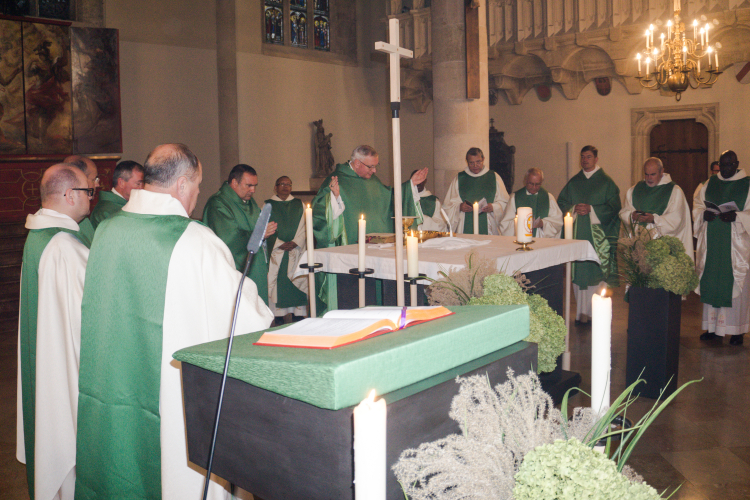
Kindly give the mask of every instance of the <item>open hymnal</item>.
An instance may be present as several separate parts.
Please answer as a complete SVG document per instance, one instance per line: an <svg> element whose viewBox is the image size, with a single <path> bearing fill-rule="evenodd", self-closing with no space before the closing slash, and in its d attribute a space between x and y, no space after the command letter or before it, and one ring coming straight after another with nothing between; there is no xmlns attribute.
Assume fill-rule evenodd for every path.
<svg viewBox="0 0 750 500"><path fill-rule="evenodd" d="M736 203L732 201L719 205L717 205L711 202L706 200L705 202L706 210L712 212L716 214L724 213L734 211L739 211L739 208Z"/></svg>
<svg viewBox="0 0 750 500"><path fill-rule="evenodd" d="M265 332L254 345L318 348L330 349L401 329L419 323L436 319L453 314L450 310L441 306L427 306L425 307L367 307L359 309L330 311L321 318L309 318L282 329Z"/></svg>

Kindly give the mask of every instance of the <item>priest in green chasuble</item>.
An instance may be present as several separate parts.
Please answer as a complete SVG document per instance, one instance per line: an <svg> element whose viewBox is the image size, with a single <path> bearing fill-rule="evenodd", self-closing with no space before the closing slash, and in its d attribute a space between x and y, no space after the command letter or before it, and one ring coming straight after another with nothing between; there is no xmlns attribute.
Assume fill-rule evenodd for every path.
<svg viewBox="0 0 750 500"><path fill-rule="evenodd" d="M643 167L644 179L628 190L626 196L624 205L620 212L620 217L626 225L640 224L652 230L654 238L661 236L672 236L678 238L682 243L688 256L693 260L693 235L690 211L684 193L680 187L673 182L670 175L664 172L664 167L662 162L659 158L653 157L647 159Z"/></svg>
<svg viewBox="0 0 750 500"><path fill-rule="evenodd" d="M484 155L481 149L473 147L468 150L466 157L467 167L459 173L450 185L445 198L443 206L450 220L454 233L473 234L473 203L478 202L485 205L480 207L479 220L479 234L499 235L499 225L504 213L509 197L504 184L499 175L484 165Z"/></svg>
<svg viewBox="0 0 750 500"><path fill-rule="evenodd" d="M500 225L500 233L505 236L516 236L516 212L519 207L531 207L534 220L532 232L534 238L559 238L563 225L563 215L553 195L545 190L542 186L544 179L544 173L540 168L531 167L524 176L524 187L512 194L509 201Z"/></svg>
<svg viewBox="0 0 750 500"><path fill-rule="evenodd" d="M264 202L272 205L271 221L277 223L277 232L268 238L268 245L271 250L270 255L268 279L269 306L276 319L276 324L283 324L283 317L291 312L294 320L299 320L307 315L307 298L308 282L305 276L298 277L294 282L290 279L297 269L301 255L306 249L306 228L303 202L292 195L292 181L288 176L282 176L276 181L274 190L276 194Z"/></svg>
<svg viewBox="0 0 750 500"><path fill-rule="evenodd" d="M99 225L89 258L82 302L78 415L76 499L201 499L205 471L188 462L181 383L180 363L173 361L172 354L185 347L229 337L240 273L235 269L235 259L226 244L210 229L189 217L196 205L203 168L193 153L183 144L165 144L153 150L144 163L145 184L142 190L135 190L122 210ZM239 305L236 332L251 332L269 327L273 317L250 279L245 280ZM223 481L214 476L209 486L209 499L227 499L231 496Z"/></svg>
<svg viewBox="0 0 750 500"><path fill-rule="evenodd" d="M598 164L598 149L589 145L582 148L580 157L581 171L569 180L558 197L558 204L563 213L571 213L574 219L574 239L585 240L591 243L599 258L600 264L593 262L577 262L573 264L573 283L577 305L576 322L588 323L591 313L591 301L593 296L603 285L619 286L617 263L617 241L619 236L621 203L619 189L615 183Z"/></svg>
<svg viewBox="0 0 750 500"><path fill-rule="evenodd" d="M699 287L696 291L704 304L702 326L707 331L700 336L701 340L710 340L729 335L731 345L741 345L750 325L750 272L748 272L750 256L750 179L744 170L740 169L736 153L728 149L722 154L719 161L720 173L709 178L695 199L693 208L694 230L697 239L696 270L700 278Z"/></svg>
<svg viewBox="0 0 750 500"><path fill-rule="evenodd" d="M426 188L427 178L416 186L419 194L419 204L422 215L422 223L416 217L410 228L416 231L420 230L427 231L439 231L443 232L448 231L447 222L441 213L442 206L440 200ZM411 175L417 174L417 170L414 170Z"/></svg>
<svg viewBox="0 0 750 500"><path fill-rule="evenodd" d="M238 271L243 271L247 254L247 244L260 214L260 209L253 198L258 184L258 176L254 168L245 164L237 164L231 171L227 182L222 185L219 191L210 197L205 206L203 214L203 222L215 232L229 248L232 254ZM268 265L267 248L264 243L263 251L258 253L252 262L248 276L256 284L259 296L268 304ZM270 222L265 234L266 239L275 232L277 226L275 222Z"/></svg>
<svg viewBox="0 0 750 500"><path fill-rule="evenodd" d="M30 498L72 500L74 495L76 457L75 453L78 386L78 364L81 327L81 301L89 249L82 241L78 223L88 215L93 190L89 191L86 176L72 165L58 164L46 169L41 181L41 209L27 217L26 226L29 231L23 253L21 280L18 354L17 431L17 459L25 464Z"/></svg>
<svg viewBox="0 0 750 500"><path fill-rule="evenodd" d="M99 194L99 199L91 214L90 219L95 230L101 221L112 216L120 210L130 198L130 194L133 189L142 189L143 185L143 166L136 162L127 160L118 163L113 172L112 185L112 191L101 191Z"/></svg>

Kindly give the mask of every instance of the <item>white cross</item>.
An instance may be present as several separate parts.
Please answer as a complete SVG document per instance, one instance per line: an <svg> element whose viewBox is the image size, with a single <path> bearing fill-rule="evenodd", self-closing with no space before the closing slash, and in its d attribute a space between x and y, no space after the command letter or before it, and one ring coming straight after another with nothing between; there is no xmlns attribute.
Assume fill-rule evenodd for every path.
<svg viewBox="0 0 750 500"><path fill-rule="evenodd" d="M392 17L389 21L389 42L375 42L375 49L389 54L390 78L390 82L391 102L400 102L400 57L413 58L413 51L399 47L399 20Z"/></svg>

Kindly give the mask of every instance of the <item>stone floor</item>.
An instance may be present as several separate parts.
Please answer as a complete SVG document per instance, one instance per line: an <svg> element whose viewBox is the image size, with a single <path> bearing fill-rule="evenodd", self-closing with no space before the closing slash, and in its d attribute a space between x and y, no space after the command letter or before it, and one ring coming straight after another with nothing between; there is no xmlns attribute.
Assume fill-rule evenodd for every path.
<svg viewBox="0 0 750 500"><path fill-rule="evenodd" d="M703 377L703 382L688 387L658 418L640 442L629 462L648 482L659 490L683 485L673 498L683 500L730 500L750 498L750 392L742 389L747 383L750 388L750 367L748 346L734 347L726 343L708 345L699 341L701 304L695 294L683 303L679 375L679 384ZM0 324L0 473L0 497L4 500L28 499L24 466L15 460L16 380L16 326L14 322ZM628 305L622 301L623 289L615 290L613 301L612 378L612 397L616 397L624 388ZM582 389L590 390L590 327L571 327L571 368L583 375ZM635 403L630 415L637 418L651 407L653 400L644 399ZM588 406L588 398L580 394L571 398L571 405Z"/></svg>

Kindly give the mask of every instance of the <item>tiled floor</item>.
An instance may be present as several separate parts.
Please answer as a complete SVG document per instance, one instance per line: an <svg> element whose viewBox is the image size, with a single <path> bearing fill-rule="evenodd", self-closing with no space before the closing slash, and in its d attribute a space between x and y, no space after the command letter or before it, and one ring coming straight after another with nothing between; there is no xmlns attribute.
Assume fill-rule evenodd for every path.
<svg viewBox="0 0 750 500"><path fill-rule="evenodd" d="M701 304L695 294L683 303L679 375L679 383L704 377L704 381L689 387L661 414L640 442L629 462L649 483L660 491L683 485L673 498L681 500L730 500L750 498L750 359L748 345L739 347L729 346L727 342L708 345L699 341ZM24 467L15 460L16 380L16 325L12 322L0 325L0 497L4 500L28 499ZM615 290L613 301L613 357L612 392L613 398L624 389L628 305L622 301L623 289ZM571 327L571 366L583 376L582 389L590 389L590 327ZM645 399L634 404L632 415L637 418L652 405L653 400ZM572 397L571 404L577 406L589 405L588 398L580 394Z"/></svg>

